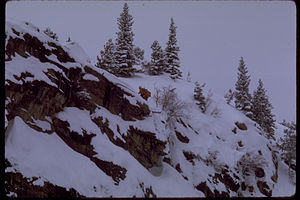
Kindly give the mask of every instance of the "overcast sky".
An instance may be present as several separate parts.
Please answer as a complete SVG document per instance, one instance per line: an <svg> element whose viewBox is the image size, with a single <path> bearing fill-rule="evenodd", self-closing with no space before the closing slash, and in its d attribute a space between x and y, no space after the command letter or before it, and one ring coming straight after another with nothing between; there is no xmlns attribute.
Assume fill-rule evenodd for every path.
<svg viewBox="0 0 300 200"><path fill-rule="evenodd" d="M177 30L177 38L180 51L181 68L184 79L189 70L192 76L192 82L197 80L201 83L206 83L206 87L223 96L229 88L233 89L237 78L237 68L242 55L251 77L250 90L251 94L257 86L259 77L261 78L274 109L274 113L279 123L283 119L295 121L296 117L296 7L292 1L152 1L127 1L129 6L129 12L134 18L133 30L135 35L134 44L145 50L145 59L149 61L151 52L150 45L157 39L164 49L168 38L170 18L173 17ZM117 30L117 19L121 13L124 1L77 1L73 2L65 1L18 1L6 3L6 16L33 23L43 29L49 27L58 34L60 41L65 41L69 35L72 40L78 42L94 61L109 38L115 39Z"/></svg>

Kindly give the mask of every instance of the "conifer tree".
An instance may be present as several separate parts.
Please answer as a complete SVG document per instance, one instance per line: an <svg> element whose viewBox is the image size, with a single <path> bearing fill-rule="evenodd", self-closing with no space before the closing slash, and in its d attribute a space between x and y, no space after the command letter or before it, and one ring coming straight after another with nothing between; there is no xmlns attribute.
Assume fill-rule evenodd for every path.
<svg viewBox="0 0 300 200"><path fill-rule="evenodd" d="M151 59L150 63L149 72L151 75L158 75L162 73L165 63L164 58L164 54L162 49L157 40L155 40L151 46L152 51L151 55Z"/></svg>
<svg viewBox="0 0 300 200"><path fill-rule="evenodd" d="M97 62L96 66L105 70L109 72L114 74L116 73L116 69L115 64L116 63L115 58L115 46L112 40L113 39L109 39L104 46L104 50L101 50L100 52L101 58L97 57L98 62Z"/></svg>
<svg viewBox="0 0 300 200"><path fill-rule="evenodd" d="M182 77L182 73L179 69L180 65L179 57L178 56L179 48L177 45L176 32L176 28L178 28L174 25L174 21L172 17L171 20L171 22L169 30L169 37L165 51L165 57L166 63L165 72L170 73L170 77L174 80Z"/></svg>
<svg viewBox="0 0 300 200"><path fill-rule="evenodd" d="M206 110L206 103L205 96L203 94L203 89L205 85L205 83L200 86L200 85L197 80L195 83L194 94L194 99L197 100L197 103L196 103L202 111L204 114Z"/></svg>
<svg viewBox="0 0 300 200"><path fill-rule="evenodd" d="M124 77L130 77L134 71L133 65L135 64L134 48L133 41L133 37L134 35L132 31L133 19L132 15L129 14L129 9L127 3L124 3L123 10L118 19L117 18L119 31L117 32L116 47L115 60L116 58L116 75Z"/></svg>
<svg viewBox="0 0 300 200"><path fill-rule="evenodd" d="M281 158L287 162L289 166L289 176L291 179L291 175L290 170L292 162L296 163L296 124L292 122L291 123L283 124L281 124L287 127L284 131L285 134L283 138L280 138L280 141L279 148L282 152L281 154Z"/></svg>
<svg viewBox="0 0 300 200"><path fill-rule="evenodd" d="M243 59L243 57L241 57L238 69L238 78L236 83L235 84L235 90L234 94L235 100L235 107L240 110L246 115L249 117L251 104L251 96L249 92L250 76L247 75L248 71Z"/></svg>
<svg viewBox="0 0 300 200"><path fill-rule="evenodd" d="M252 119L253 120L259 124L262 129L267 133L267 137L269 138L273 137L275 125L274 115L272 114L271 109L274 109L269 101L267 94L266 96L266 91L263 87L263 83L259 78L258 86L256 90L254 91L253 96L251 103L251 115L250 115Z"/></svg>
<svg viewBox="0 0 300 200"><path fill-rule="evenodd" d="M47 28L43 31L43 32L50 37L56 41L58 41L58 35L57 37L56 33L54 33L49 27Z"/></svg>
<svg viewBox="0 0 300 200"><path fill-rule="evenodd" d="M69 36L66 42L70 43L71 42L72 42Z"/></svg>
<svg viewBox="0 0 300 200"><path fill-rule="evenodd" d="M135 46L134 49L135 63L135 65L141 65L143 60L144 60L144 50L140 49L139 47Z"/></svg>

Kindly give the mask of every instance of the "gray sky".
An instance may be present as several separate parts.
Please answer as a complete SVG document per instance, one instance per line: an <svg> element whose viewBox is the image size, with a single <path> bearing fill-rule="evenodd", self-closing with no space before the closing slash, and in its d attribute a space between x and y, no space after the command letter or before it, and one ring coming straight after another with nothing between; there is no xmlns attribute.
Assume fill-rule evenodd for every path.
<svg viewBox="0 0 300 200"><path fill-rule="evenodd" d="M237 68L242 55L251 77L250 90L251 94L257 86L259 77L261 78L274 108L273 112L279 122L283 119L295 121L296 117L296 7L292 1L152 1L128 1L129 11L134 17L133 31L135 35L134 40L135 44L145 50L145 59L149 61L151 52L150 45L157 39L164 49L168 38L170 20L173 16L177 31L177 39L180 50L181 69L185 78L188 71L192 73L192 81L199 81L220 95L224 95L229 88L234 88L237 76ZM60 41L65 41L69 35L72 40L78 42L94 61L108 38L116 39L117 19L121 13L124 1L77 1L73 2L65 1L19 1L6 3L6 16L21 20L28 21L43 29L49 27L58 34Z"/></svg>

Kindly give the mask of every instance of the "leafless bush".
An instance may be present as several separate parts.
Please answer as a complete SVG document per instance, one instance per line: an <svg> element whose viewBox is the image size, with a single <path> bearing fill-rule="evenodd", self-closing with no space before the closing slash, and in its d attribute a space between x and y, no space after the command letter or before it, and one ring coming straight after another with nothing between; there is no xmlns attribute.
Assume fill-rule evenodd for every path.
<svg viewBox="0 0 300 200"><path fill-rule="evenodd" d="M207 97L205 99L205 112L210 105L211 105L212 101L211 96L212 98L213 94L211 90L209 90L207 94Z"/></svg>
<svg viewBox="0 0 300 200"><path fill-rule="evenodd" d="M219 108L217 106L212 110L213 111L209 114L216 118L220 117L221 113Z"/></svg>
<svg viewBox="0 0 300 200"><path fill-rule="evenodd" d="M207 155L204 160L206 164L214 167L216 171L221 171L224 167L225 164L221 162L217 158L217 157L219 153L218 149L213 151L209 150Z"/></svg>
<svg viewBox="0 0 300 200"><path fill-rule="evenodd" d="M188 117L185 113L187 106L183 101L179 99L175 91L176 88L172 88L171 85L168 86L161 89L157 88L155 88L154 98L157 106L160 105L162 110L166 112L167 116L167 122L169 127L173 127L176 120L176 119L181 117L186 118Z"/></svg>

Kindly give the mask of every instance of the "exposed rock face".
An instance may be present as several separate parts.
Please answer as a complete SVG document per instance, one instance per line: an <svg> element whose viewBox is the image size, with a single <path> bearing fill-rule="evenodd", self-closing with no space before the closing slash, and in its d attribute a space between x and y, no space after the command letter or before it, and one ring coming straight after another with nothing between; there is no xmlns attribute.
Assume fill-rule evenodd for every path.
<svg viewBox="0 0 300 200"><path fill-rule="evenodd" d="M24 40L23 40L19 38L14 38L10 37L7 44L6 48L5 53L8 57L7 61L8 60L11 60L11 56L15 56L15 52L16 53L26 58L29 54L37 58L42 62L52 62L45 56L49 56L52 54L56 55L58 60L61 62L75 62L75 60L68 55L60 46L58 46L54 43L48 43L49 47L50 46L54 48L51 50L45 48L43 44L38 38L27 33L25 33L23 37L24 37Z"/></svg>
<svg viewBox="0 0 300 200"><path fill-rule="evenodd" d="M90 158L91 157L97 153L93 151L93 147L90 143L93 136L94 138L95 134L88 134L83 131L83 136L78 134L77 132L69 130L69 124L67 121L63 121L57 118L53 118L53 126L55 131L62 139L69 146L74 150L77 152L82 154Z"/></svg>
<svg viewBox="0 0 300 200"><path fill-rule="evenodd" d="M131 125L127 133L127 136L123 136L126 142L127 147L129 152L143 165L147 168L150 168L158 165L158 161L160 156L163 156L167 154L163 152L163 151L165 147L166 143L161 141L157 139L156 138L154 134L150 132L145 132L133 127Z"/></svg>
<svg viewBox="0 0 300 200"><path fill-rule="evenodd" d="M157 197L155 193L152 191L152 187L151 186L148 188L146 187L145 189L144 184L143 182L139 184L145 196L145 198L152 198L150 197L155 198Z"/></svg>
<svg viewBox="0 0 300 200"><path fill-rule="evenodd" d="M154 133L148 132L143 131L138 129L131 126L129 128L126 135L121 133L121 137L126 141L125 143L119 138L114 139L114 135L113 131L109 127L109 123L106 119L104 123L102 117L98 117L92 119L97 125L101 130L102 132L106 134L112 143L126 150L138 160L142 165L148 169L154 166L158 166L158 162L160 157L166 155L163 151L165 149L166 143L161 141L156 138Z"/></svg>
<svg viewBox="0 0 300 200"><path fill-rule="evenodd" d="M236 126L232 131L235 135L237 132Z"/></svg>
<svg viewBox="0 0 300 200"><path fill-rule="evenodd" d="M245 123L243 123L235 122L235 125L241 130L247 130L247 125L246 127Z"/></svg>
<svg viewBox="0 0 300 200"><path fill-rule="evenodd" d="M32 59L41 69L45 79L38 79L35 73L26 71L20 65L20 70L5 81L7 130L13 127L14 119L18 115L31 128L50 137L58 135L64 147L71 148L71 152L84 157L85 161L91 162L92 169L101 174L95 185L88 186L89 191L80 195L78 191L83 192L79 186L74 184L74 188L67 189L46 181L42 187L32 183L40 177L27 178L17 169L14 173L11 166L5 177L5 186L6 192L14 192L20 197L63 197L80 198L87 194L108 195L120 195L117 190L128 189L126 185L132 181L136 185L130 188L136 189L133 194L141 194L147 197L161 196L165 190L160 191L159 186L153 184L159 180L163 182L160 176L167 172L172 175L169 180L175 177L177 183L187 184L192 191L184 190L196 196L200 191L207 197L226 197L246 194L260 192L267 196L272 195L272 186L267 180L272 179L275 183L278 178L278 163L275 152L272 158L276 170L272 177L266 177L271 173L264 168L255 169L256 180L251 183L245 181L245 176L235 168L224 163L218 163L217 155L213 158L214 163L206 159L205 149L196 145L193 140L196 136L203 137L207 129L207 139L212 135L210 124L204 130L196 126L191 121L192 126L181 118L176 119L175 134L178 140L172 149L171 142L167 139L169 132L165 130L166 120L163 115L150 115L150 109L141 98L136 98L137 94L119 80L111 78L109 75L74 56L68 49L55 42L42 42L38 38L27 33L19 32L13 29L13 34L24 37L12 37L8 35L5 54L7 63ZM58 112L65 111L71 107L79 108L77 113L87 113L88 120L93 126L82 126L75 131L72 120L59 118ZM235 122L235 126L228 137L248 129L245 123ZM246 140L236 140L243 151L247 147ZM206 175L196 173L203 169L213 171ZM109 186L98 182L103 179L111 181ZM127 163L126 156L139 162ZM154 175L150 171L159 168L160 172ZM220 144L226 140L215 135ZM262 147L259 155L265 155L266 151ZM194 185L195 177L199 178L198 186ZM44 122L48 125L46 130L41 126ZM145 171L145 167L150 173L140 175ZM138 174L132 173L135 168ZM7 131L6 138L11 131ZM212 142L211 149L215 148ZM255 183L259 189L254 188ZM148 125L153 122L153 127ZM143 125L147 125L145 131ZM136 182L137 178L143 177ZM48 67L42 69L44 65ZM66 112L66 117L70 114Z"/></svg>
<svg viewBox="0 0 300 200"><path fill-rule="evenodd" d="M85 66L85 71L97 77L99 80L98 82L86 80L81 81L80 85L82 89L86 89L86 90L90 95L92 101L99 105L104 107L114 114L121 114L121 117L125 120L131 120L137 119L141 120L142 119L150 114L150 110L146 104L138 103L139 106L131 105L128 100L124 98L124 94L131 96L130 94L124 91L119 87L108 81L105 77L89 67Z"/></svg>
<svg viewBox="0 0 300 200"><path fill-rule="evenodd" d="M183 143L189 143L189 138L185 136L184 136L179 132L175 130L176 135L179 141L181 141Z"/></svg>
<svg viewBox="0 0 300 200"><path fill-rule="evenodd" d="M124 168L117 165L112 162L104 161L100 159L93 157L89 158L104 172L109 176L111 176L116 183L117 185L120 181L125 179L127 170Z"/></svg>
<svg viewBox="0 0 300 200"><path fill-rule="evenodd" d="M35 185L33 183L34 181L38 179L39 178L33 177L31 181L30 179L24 177L21 173L17 172L13 173L14 172L8 172L6 173L5 174L5 191L6 193L13 192L18 196L16 197L31 198L29 197L44 198L83 198L83 196L78 193L75 189L71 188L68 191L66 188L54 185L46 181L43 186ZM5 167L7 167L11 166L11 165L8 160L5 159Z"/></svg>
<svg viewBox="0 0 300 200"><path fill-rule="evenodd" d="M258 167L258 168L255 169L255 173L256 177L261 178L263 178L265 175L264 169Z"/></svg>
<svg viewBox="0 0 300 200"><path fill-rule="evenodd" d="M6 186L6 190L10 192L14 192L18 196L16 197L30 198L34 197L39 198L83 198L83 196L79 194L76 190L72 188L68 190L66 188L55 185L52 184L48 182L44 182L43 186L34 185L31 183L35 180L29 181L26 177L25 179L20 172L15 173L7 172L5 176L5 181L8 183L4 185Z"/></svg>
<svg viewBox="0 0 300 200"><path fill-rule="evenodd" d="M215 176L216 177L223 183L224 183L225 186L231 190L235 192L237 192L237 190L238 190L240 186L239 183L235 182L233 179L228 173L224 172L221 174L216 173Z"/></svg>
<svg viewBox="0 0 300 200"><path fill-rule="evenodd" d="M26 82L21 85L9 81L9 85L5 85L5 89L6 97L12 100L6 107L8 111L7 119L10 120L14 118L15 116L19 116L25 120L23 121L30 121L32 116L36 119L42 119L46 116L50 116L61 111L62 111L64 103L66 102L66 97L61 93L56 90L58 89L49 85L43 81L35 80L31 82ZM23 111L26 110L26 112Z"/></svg>
<svg viewBox="0 0 300 200"><path fill-rule="evenodd" d="M75 61L62 47L57 45L53 41L46 44L51 47L51 50L46 48L43 43L38 38L25 32L23 39L10 37L6 45L6 52L7 57L6 61L10 61L17 54L25 58L32 56L40 60L41 63L51 63L58 68L49 68L43 73L57 86L49 85L47 82L40 80L29 81L25 78L34 78L34 74L27 72L22 72L20 77L14 76L15 79L22 82L22 84L17 83L7 79L5 87L6 98L10 102L6 105L8 121L14 119L14 117L19 116L23 119L25 123L36 130L41 131L41 128L34 125L32 120L44 120L48 116L51 120L51 129L46 133L50 134L54 132L69 146L77 152L89 158L93 162L105 173L113 179L117 184L126 177L126 169L111 162L105 161L95 157L96 152L91 144L91 141L95 134L84 131L80 134L69 129L69 122L57 119L56 114L62 111L66 107L76 107L80 109L85 109L93 113L97 106L103 106L113 114L121 116L123 120L130 121L141 120L148 116L150 111L147 105L137 102L137 105L132 105L124 96L133 96L114 83L108 80L104 75L99 73L88 66L83 66ZM159 157L165 155L163 151L165 147L165 143L157 139L154 133L141 131L136 128L130 127L126 136L124 136L126 143L122 142L119 138L113 140L113 134L109 129L101 120L93 119L102 131L107 134L114 144L122 147L127 150L142 164L148 169L157 164ZM46 182L44 188L33 185L19 173L7 173L8 188L17 187L15 191L19 197L80 197L76 191L72 189L69 191ZM87 80L82 77L86 74L90 74L98 78L98 81L92 80ZM46 56L55 55L60 63L51 60ZM63 63L74 63L74 67L65 67ZM146 188L146 193L151 195L152 189ZM20 33L13 29L14 34L19 35ZM88 94L87 96L81 94L83 93Z"/></svg>
<svg viewBox="0 0 300 200"><path fill-rule="evenodd" d="M196 155L191 152L184 151L183 153L186 159L187 160L193 164L194 165L195 164L193 160L194 159L196 158Z"/></svg>
<svg viewBox="0 0 300 200"><path fill-rule="evenodd" d="M196 189L204 193L206 197L212 197L216 196L214 194L206 184L206 182L202 182L196 186Z"/></svg>
<svg viewBox="0 0 300 200"><path fill-rule="evenodd" d="M270 189L266 182L258 181L257 182L257 186L262 194L266 195L267 197L271 197L272 195L272 190L270 190Z"/></svg>

